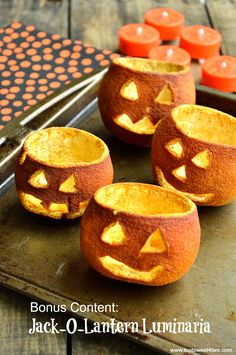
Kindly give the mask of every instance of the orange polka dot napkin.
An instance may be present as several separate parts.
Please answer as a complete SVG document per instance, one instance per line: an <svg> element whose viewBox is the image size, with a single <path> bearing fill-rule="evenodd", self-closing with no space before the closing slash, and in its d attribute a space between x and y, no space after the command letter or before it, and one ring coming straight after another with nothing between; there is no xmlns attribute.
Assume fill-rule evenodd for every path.
<svg viewBox="0 0 236 355"><path fill-rule="evenodd" d="M33 25L25 25L16 21L8 26L0 30L0 129L2 129L8 122L17 117L22 113L59 89L77 79L82 78L83 74L87 74L104 67L110 64L110 61L119 55L107 50L98 49L90 45L77 40L73 41L62 37L58 34L52 34L39 30Z"/></svg>

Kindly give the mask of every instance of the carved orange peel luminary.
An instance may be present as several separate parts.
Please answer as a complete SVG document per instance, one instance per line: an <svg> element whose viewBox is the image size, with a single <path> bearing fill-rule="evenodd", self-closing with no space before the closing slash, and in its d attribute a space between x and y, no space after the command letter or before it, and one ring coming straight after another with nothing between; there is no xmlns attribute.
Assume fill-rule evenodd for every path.
<svg viewBox="0 0 236 355"><path fill-rule="evenodd" d="M182 105L172 110L172 117L168 120L163 120L159 122L158 129L154 136L152 147L152 156L153 172L157 180L160 185L173 191L180 191L199 205L210 205L215 206L227 204L236 198L236 119L227 114L211 108L195 105Z"/></svg>
<svg viewBox="0 0 236 355"><path fill-rule="evenodd" d="M115 59L112 63L108 72L102 80L99 92L99 107L103 121L109 131L120 139L128 143L140 146L150 146L153 135L159 120L163 118L169 117L171 110L178 105L185 103L195 104L195 86L193 77L189 67L171 63L148 59L127 57Z"/></svg>
<svg viewBox="0 0 236 355"><path fill-rule="evenodd" d="M81 216L94 192L100 187L111 183L113 178L113 169L108 149L105 143L99 138L88 132L73 128L57 127L53 127L32 133L25 141L16 166L15 175L16 184L19 197L21 204L28 210L35 213L49 217L59 219L63 217L71 219Z"/></svg>
<svg viewBox="0 0 236 355"><path fill-rule="evenodd" d="M197 256L200 240L200 229L196 205L189 199L182 194L170 191L154 185L139 183L118 183L100 188L94 195L87 208L81 222L81 249L85 257L92 267L105 276L123 281L154 286L167 284L175 281L182 277L189 269Z"/></svg>

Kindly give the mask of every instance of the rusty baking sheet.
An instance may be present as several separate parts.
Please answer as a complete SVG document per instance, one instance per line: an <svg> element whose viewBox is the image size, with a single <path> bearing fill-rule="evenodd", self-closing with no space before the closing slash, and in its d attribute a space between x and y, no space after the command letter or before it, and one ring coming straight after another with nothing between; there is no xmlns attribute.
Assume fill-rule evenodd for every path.
<svg viewBox="0 0 236 355"><path fill-rule="evenodd" d="M181 347L190 348L232 348L236 353L236 275L235 271L236 229L236 203L216 208L205 207L199 208L199 212L202 231L202 239L200 253L190 272L180 281L170 285L161 287L147 287L123 283L102 277L90 268L80 253L79 240L80 220L66 221L49 220L25 211L19 204L14 186L1 197L0 216L1 229L0 236L0 283L38 299L52 303L69 305L73 300L83 304L98 303L109 304L114 303L119 305L118 313L82 313L77 315L95 321L109 320L112 316L122 321L137 321L141 324L143 318L147 319L149 324L156 321L165 322L173 320L195 322L202 319L211 323L211 334L144 334L129 334L128 336L156 349L160 349L169 353L171 348ZM80 123L79 127L89 131L104 139L110 149L115 171L115 181L135 181L153 183L150 164L150 150L129 146L117 140L105 130L97 110ZM198 94L199 102L236 114L235 100L232 95L218 95L209 89L200 88Z"/></svg>

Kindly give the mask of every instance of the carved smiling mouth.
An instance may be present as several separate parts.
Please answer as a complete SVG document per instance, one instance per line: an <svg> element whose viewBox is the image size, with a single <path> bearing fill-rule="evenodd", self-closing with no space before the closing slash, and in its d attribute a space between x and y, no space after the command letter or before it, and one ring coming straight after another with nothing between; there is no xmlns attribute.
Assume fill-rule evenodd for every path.
<svg viewBox="0 0 236 355"><path fill-rule="evenodd" d="M63 215L67 215L68 218L73 218L81 216L84 212L89 202L89 200L87 200L80 202L78 211L73 213L69 213L68 205L65 203L59 203L51 202L51 203L48 208L44 208L43 201L36 197L27 193L20 191L19 194L23 202L26 209L32 212L34 212L37 210L39 214L47 216L54 218L62 218Z"/></svg>
<svg viewBox="0 0 236 355"><path fill-rule="evenodd" d="M126 114L122 114L113 119L115 120L114 121L117 125L130 131L139 134L143 134L150 135L154 134L157 124L153 124L149 118L145 116L145 117L134 123L133 122L130 117Z"/></svg>
<svg viewBox="0 0 236 355"><path fill-rule="evenodd" d="M159 274L163 269L162 265L158 265L154 267L149 271L138 271L119 261L109 256L103 256L105 257L100 257L99 259L103 267L114 275L118 277L124 277L127 279L132 279L138 281L150 282L154 281Z"/></svg>
<svg viewBox="0 0 236 355"><path fill-rule="evenodd" d="M199 203L208 203L213 198L214 194L212 193L200 194L196 194L185 192L178 190L169 183L166 179L162 171L159 167L156 166L155 169L157 178L161 186L173 191L183 192L181 193L183 193L193 201Z"/></svg>

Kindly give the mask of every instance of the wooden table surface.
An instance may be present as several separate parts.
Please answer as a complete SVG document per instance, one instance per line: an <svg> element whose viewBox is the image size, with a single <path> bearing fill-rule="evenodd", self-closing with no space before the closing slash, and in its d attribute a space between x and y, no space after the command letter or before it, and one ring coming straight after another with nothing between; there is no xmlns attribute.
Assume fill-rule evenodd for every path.
<svg viewBox="0 0 236 355"><path fill-rule="evenodd" d="M212 26L221 32L223 40L222 53L236 56L236 0L210 0L204 1L190 0L100 0L7 0L0 0L0 28L15 20L20 20L27 24L35 24L41 29L75 39L79 39L99 47L117 50L117 30L124 24L131 22L142 22L144 11L154 7L172 7L180 11L185 15L187 24L200 24ZM29 308L30 299L13 291L0 286L0 318L1 322L0 345L0 355L10 354L34 355L38 354L49 355L66 354L66 338L64 334L57 335L43 334L30 336L27 332L30 326L32 315ZM108 354L128 354L154 354L155 352L123 338L106 334L101 336L97 335L80 335L74 335L72 340L73 354L93 355ZM56 319L63 327L68 316L55 314ZM49 319L47 314L37 315L39 320L45 322Z"/></svg>

